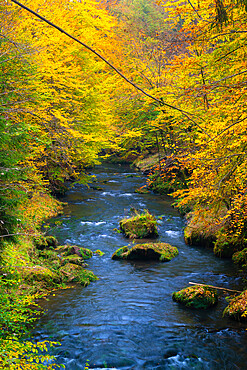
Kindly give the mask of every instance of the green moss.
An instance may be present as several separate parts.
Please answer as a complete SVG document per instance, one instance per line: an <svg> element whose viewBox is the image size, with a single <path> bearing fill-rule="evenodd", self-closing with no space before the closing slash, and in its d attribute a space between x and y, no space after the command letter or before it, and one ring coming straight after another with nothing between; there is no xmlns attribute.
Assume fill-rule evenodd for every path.
<svg viewBox="0 0 247 370"><path fill-rule="evenodd" d="M58 243L57 239L53 236L46 236L45 238L46 242L48 245L48 247L55 247L59 244Z"/></svg>
<svg viewBox="0 0 247 370"><path fill-rule="evenodd" d="M33 242L37 249L42 250L46 249L47 248L52 248L56 247L58 243L56 238L53 236L45 236L41 234L42 235L37 236L33 238Z"/></svg>
<svg viewBox="0 0 247 370"><path fill-rule="evenodd" d="M122 247L116 250L112 256L113 261L114 260L119 259L123 259L125 258L125 254L128 253L129 249L127 246L123 246L125 247Z"/></svg>
<svg viewBox="0 0 247 370"><path fill-rule="evenodd" d="M91 271L84 269L81 267L77 265L70 263L68 263L61 267L59 271L60 273L63 277L63 281L66 282L78 282L82 284L83 286L87 286L91 282L98 279L96 275Z"/></svg>
<svg viewBox="0 0 247 370"><path fill-rule="evenodd" d="M215 255L222 258L231 258L235 252L236 252L243 248L242 247L241 244L237 243L234 239L229 237L227 238L223 235L219 235L219 236L216 241L214 246L214 250L213 250Z"/></svg>
<svg viewBox="0 0 247 370"><path fill-rule="evenodd" d="M84 248L80 248L80 252L82 256L82 257L84 260L87 259L92 258L93 254L93 253L90 249Z"/></svg>
<svg viewBox="0 0 247 370"><path fill-rule="evenodd" d="M59 258L56 251L54 250L48 250L50 249L46 250L46 249L42 251L39 251L39 257L44 258L42 259L47 259L51 261Z"/></svg>
<svg viewBox="0 0 247 370"><path fill-rule="evenodd" d="M247 248L245 248L241 251L236 252L232 255L232 259L235 264L237 264L242 267L247 265Z"/></svg>
<svg viewBox="0 0 247 370"><path fill-rule="evenodd" d="M247 317L246 312L247 314L247 290L245 290L245 291L236 297L231 300L229 304L225 309L223 313L223 316L227 316L231 318L232 319L240 321L246 321Z"/></svg>
<svg viewBox="0 0 247 370"><path fill-rule="evenodd" d="M158 236L157 223L155 216L151 215L146 209L146 211L142 213L137 213L139 212L135 211L135 215L129 218L125 218L120 221L120 230L124 233L126 237L131 238L145 238L154 237Z"/></svg>
<svg viewBox="0 0 247 370"><path fill-rule="evenodd" d="M97 250L93 253L99 256L103 256L105 253L100 250Z"/></svg>
<svg viewBox="0 0 247 370"><path fill-rule="evenodd" d="M166 243L145 243L143 244L137 244L131 248L129 248L126 246L120 248L112 255L112 259L140 260L158 260L162 262L166 262L170 260L179 254L177 248L170 245Z"/></svg>
<svg viewBox="0 0 247 370"><path fill-rule="evenodd" d="M190 245L208 247L213 247L214 242L215 240L215 236L210 234L206 234L205 232L205 228L203 224L197 224L197 226L191 226L189 225L185 227L184 232L184 239L186 244Z"/></svg>
<svg viewBox="0 0 247 370"><path fill-rule="evenodd" d="M45 286L46 285L52 285L56 283L59 283L60 279L58 275L50 269L47 267L41 266L35 265L37 266L25 266L19 267L18 266L17 271L20 277L24 280L29 283L38 282L43 282Z"/></svg>
<svg viewBox="0 0 247 370"><path fill-rule="evenodd" d="M70 263L81 266L84 266L84 259L81 257L77 255L73 255L69 256L64 256L66 257L62 258L62 262L63 264Z"/></svg>
<svg viewBox="0 0 247 370"><path fill-rule="evenodd" d="M37 236L33 238L33 242L35 246L37 249L42 250L48 247L48 244L46 239L44 235L39 235L41 236Z"/></svg>
<svg viewBox="0 0 247 370"><path fill-rule="evenodd" d="M188 287L172 294L172 298L173 300L186 306L186 307L198 309L205 309L216 304L218 300L217 290L213 288L206 286L205 286L196 285L192 287Z"/></svg>
<svg viewBox="0 0 247 370"><path fill-rule="evenodd" d="M93 256L93 252L90 249L76 246L77 245L66 245L62 246L58 246L56 249L56 250L61 256L63 258L67 256L78 255L78 256L83 258L84 259L88 259L92 257Z"/></svg>

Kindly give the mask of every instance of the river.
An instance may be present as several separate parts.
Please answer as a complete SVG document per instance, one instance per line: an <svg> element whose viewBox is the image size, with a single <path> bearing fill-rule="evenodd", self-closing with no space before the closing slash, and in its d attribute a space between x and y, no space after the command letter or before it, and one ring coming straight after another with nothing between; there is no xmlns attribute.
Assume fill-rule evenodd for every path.
<svg viewBox="0 0 247 370"><path fill-rule="evenodd" d="M38 321L32 337L39 340L49 339L61 342L61 346L55 349L58 363L65 364L66 369L73 370L83 369L87 361L90 369L106 368L115 369L245 369L247 362L247 337L245 329L241 324L222 317L222 311L227 304L224 295L220 294L219 304L215 307L204 311L188 309L172 301L171 293L188 286L189 281L239 289L241 282L231 261L216 258L210 250L185 245L183 238L184 221L171 205L171 199L153 194L140 195L133 191L145 183L145 178L127 166L110 164L96 167L93 172L97 177L97 183L92 184L101 187L101 191L77 184L73 186L61 200L67 202L62 215L50 220L50 233L58 238L60 244L68 243L90 248L94 251L98 249L106 253L102 256L95 256L88 261L88 267L100 278L85 288L78 285L71 289L58 291L42 304L49 311ZM159 240L170 243L179 249L179 256L168 263L116 261L110 260L115 249L132 242L114 230L123 216L127 215L131 207L138 209L147 209L157 216L162 216L159 220Z"/></svg>

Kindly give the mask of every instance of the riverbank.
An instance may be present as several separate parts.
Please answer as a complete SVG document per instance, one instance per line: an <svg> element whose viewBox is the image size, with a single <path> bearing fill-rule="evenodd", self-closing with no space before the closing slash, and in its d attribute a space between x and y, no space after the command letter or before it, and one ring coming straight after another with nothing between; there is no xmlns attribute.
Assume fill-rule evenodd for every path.
<svg viewBox="0 0 247 370"><path fill-rule="evenodd" d="M47 193L40 192L32 194L27 201L19 204L15 211L15 215L19 221L14 234L1 240L0 296L1 303L0 318L1 333L0 338L0 362L4 369L11 369L15 366L19 366L23 369L36 369L47 368L46 361L50 362L49 369L60 367L54 363L52 356L45 354L50 347L59 345L59 343L51 341L45 341L34 343L30 341L23 341L32 325L42 312L37 305L38 300L54 294L57 289L67 289L67 283L78 282L85 286L97 278L93 273L85 268L85 256L81 257L74 253L69 246L59 247L56 238L47 235L43 226L47 219L56 216L62 212L63 204Z"/></svg>

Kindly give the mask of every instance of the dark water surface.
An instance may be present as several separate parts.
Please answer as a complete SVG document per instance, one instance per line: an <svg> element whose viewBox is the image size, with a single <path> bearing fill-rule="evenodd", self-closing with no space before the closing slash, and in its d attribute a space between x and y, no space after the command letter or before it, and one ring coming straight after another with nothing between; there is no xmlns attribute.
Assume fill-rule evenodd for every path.
<svg viewBox="0 0 247 370"><path fill-rule="evenodd" d="M68 243L90 248L94 251L100 248L105 254L88 260L89 267L100 279L85 288L80 286L59 292L48 301L43 303L48 312L37 324L33 337L40 340L49 339L61 341L61 347L55 350L58 362L66 365L66 369L84 369L87 359L91 368L145 369L247 369L247 333L242 325L222 318L222 311L226 305L225 296L221 296L219 303L216 307L205 311L189 310L173 302L171 298L172 292L188 286L190 281L238 289L240 282L230 261L217 259L209 250L186 246L183 240L183 231L184 221L171 206L171 200L152 194L142 195L134 193L135 189L146 182L142 175L130 177L135 172L125 166L112 165L102 166L95 169L98 181L96 185L101 186L103 190L88 189L81 185L75 185L62 200L68 203L64 214L51 221L51 234L56 235L61 244ZM159 223L160 240L178 247L180 255L168 263L149 262L141 263L111 260L111 256L116 249L129 243L123 236L115 231L121 218L128 213L131 206L140 209L148 209L157 216L163 216Z"/></svg>

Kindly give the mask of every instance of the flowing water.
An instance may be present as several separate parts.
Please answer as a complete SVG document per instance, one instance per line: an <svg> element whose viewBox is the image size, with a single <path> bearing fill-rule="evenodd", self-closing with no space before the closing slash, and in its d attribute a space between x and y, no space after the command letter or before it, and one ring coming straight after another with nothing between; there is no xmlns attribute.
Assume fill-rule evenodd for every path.
<svg viewBox="0 0 247 370"><path fill-rule="evenodd" d="M171 206L171 199L152 194L139 195L133 191L145 183L145 177L137 174L127 166L112 165L101 166L93 171L98 176L95 185L100 186L103 190L88 189L82 185L74 185L62 200L68 203L63 215L51 220L51 234L56 235L61 244L69 243L95 250L99 249L105 253L103 256L95 256L88 261L89 267L100 279L85 288L79 286L58 292L42 305L49 311L37 324L32 337L41 340L50 339L61 342L61 346L55 352L58 362L66 365L66 369L83 369L87 361L90 368L135 369L246 369L247 359L246 345L247 339L245 328L239 324L222 317L222 311L226 305L225 295L221 295L217 306L206 311L190 310L172 301L172 292L188 286L190 281L225 287L239 289L240 281L230 261L222 260L215 257L212 252L202 248L186 246L183 240L183 231L184 221ZM169 243L179 248L179 256L168 263L116 261L111 260L112 253L121 246L127 245L130 241L116 231L120 219L128 213L131 207L142 210L147 209L157 216L161 216L159 222L159 240Z"/></svg>

